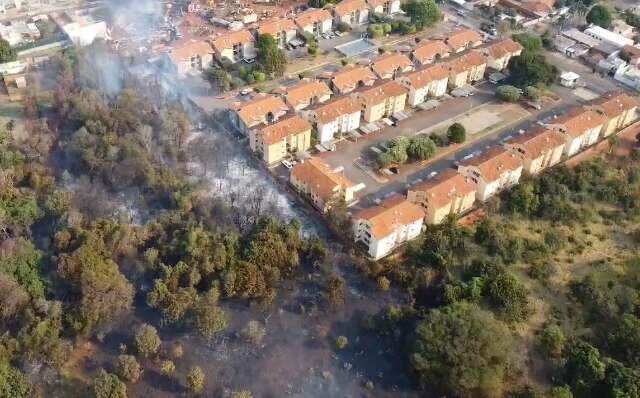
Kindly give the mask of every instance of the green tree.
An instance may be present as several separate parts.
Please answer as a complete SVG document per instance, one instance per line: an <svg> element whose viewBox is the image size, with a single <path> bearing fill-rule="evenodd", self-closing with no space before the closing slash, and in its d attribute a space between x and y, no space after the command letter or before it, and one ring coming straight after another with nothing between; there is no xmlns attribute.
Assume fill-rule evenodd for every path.
<svg viewBox="0 0 640 398"><path fill-rule="evenodd" d="M271 34L259 34L256 43L258 62L262 70L268 75L281 76L283 75L286 69L287 59L284 51L279 48L277 43Z"/></svg>
<svg viewBox="0 0 640 398"><path fill-rule="evenodd" d="M508 85L503 85L496 88L496 93L497 97L504 101L509 102L517 102L520 98L522 94L522 90L516 87Z"/></svg>
<svg viewBox="0 0 640 398"><path fill-rule="evenodd" d="M10 46L9 42L1 38L0 39L0 63L5 63L15 61L17 58L17 53L15 49Z"/></svg>
<svg viewBox="0 0 640 398"><path fill-rule="evenodd" d="M342 335L337 337L335 343L336 347L338 350L342 350L347 347L348 343L348 338Z"/></svg>
<svg viewBox="0 0 640 398"><path fill-rule="evenodd" d="M543 54L524 50L521 55L511 58L508 67L512 80L516 86L523 88L530 86L535 86L539 84L543 84L547 85L553 83L557 77L558 73L558 69L553 65L549 64Z"/></svg>
<svg viewBox="0 0 640 398"><path fill-rule="evenodd" d="M109 373L102 369L101 369L93 381L93 393L95 398L127 398L127 392L126 385L115 375Z"/></svg>
<svg viewBox="0 0 640 398"><path fill-rule="evenodd" d="M606 396L609 398L635 398L640 397L640 373L637 369L629 368L616 361L610 361L607 366L604 382Z"/></svg>
<svg viewBox="0 0 640 398"><path fill-rule="evenodd" d="M134 344L137 350L141 355L145 357L149 357L156 354L159 349L161 344L161 340L155 327L148 324L142 324L136 331L134 337Z"/></svg>
<svg viewBox="0 0 640 398"><path fill-rule="evenodd" d="M31 397L32 389L25 375L21 372L0 359L0 397L5 398L27 398Z"/></svg>
<svg viewBox="0 0 640 398"><path fill-rule="evenodd" d="M410 0L403 5L403 9L415 27L420 30L424 29L424 28L433 26L441 20L441 13L435 1L433 0Z"/></svg>
<svg viewBox="0 0 640 398"><path fill-rule="evenodd" d="M437 147L431 138L425 135L419 135L413 137L410 141L407 150L408 155L413 159L424 160L432 158L435 154L437 150Z"/></svg>
<svg viewBox="0 0 640 398"><path fill-rule="evenodd" d="M556 386L552 388L551 389L549 394L551 398L573 398L573 394L570 388L571 387L564 385L566 386Z"/></svg>
<svg viewBox="0 0 640 398"><path fill-rule="evenodd" d="M563 354L565 361L565 370L567 379L574 389L583 390L587 391L594 385L604 379L605 375L606 366L601 357L598 349L580 339L575 339L566 345Z"/></svg>
<svg viewBox="0 0 640 398"><path fill-rule="evenodd" d="M561 356L566 342L566 338L562 330L559 326L555 325L547 325L543 330L540 337L540 341L542 348L547 356L557 358Z"/></svg>
<svg viewBox="0 0 640 398"><path fill-rule="evenodd" d="M418 323L411 353L411 363L418 375L421 385L439 387L445 395L464 396L471 394L481 396L501 396L505 372L512 358L512 338L507 328L489 313L472 304L461 302L436 310L432 310L424 320Z"/></svg>
<svg viewBox="0 0 640 398"><path fill-rule="evenodd" d="M591 8L586 17L587 22L597 25L608 30L611 26L612 18L610 13L608 9L603 5L597 4Z"/></svg>
<svg viewBox="0 0 640 398"><path fill-rule="evenodd" d="M457 143L461 143L465 142L466 138L466 131L465 127L461 124L456 122L449 127L447 131L447 137L450 142Z"/></svg>
<svg viewBox="0 0 640 398"><path fill-rule="evenodd" d="M542 50L543 46L542 41L540 37L534 34L528 33L520 33L512 35L512 39L517 42L521 44L526 51L534 52L538 52Z"/></svg>
<svg viewBox="0 0 640 398"><path fill-rule="evenodd" d="M186 380L187 386L192 392L197 394L201 393L204 389L205 385L205 375L201 368L197 366L193 366L188 372L186 376Z"/></svg>
<svg viewBox="0 0 640 398"><path fill-rule="evenodd" d="M608 345L618 358L635 367L640 366L640 319L632 314L625 314L615 320L611 329L607 335L607 341Z"/></svg>
<svg viewBox="0 0 640 398"><path fill-rule="evenodd" d="M141 366L133 355L122 354L118 356L117 363L117 372L120 377L127 381L135 383L140 377L142 372Z"/></svg>
<svg viewBox="0 0 640 398"><path fill-rule="evenodd" d="M539 89L533 86L527 86L525 89L525 94L526 98L530 100L535 102L539 101L542 96L542 91Z"/></svg>
<svg viewBox="0 0 640 398"><path fill-rule="evenodd" d="M522 321L526 320L530 313L528 298L528 292L525 286L519 282L517 278L511 274L506 272L499 274L490 280L487 287L487 295L490 302L499 312L504 319L510 322Z"/></svg>
<svg viewBox="0 0 640 398"><path fill-rule="evenodd" d="M531 181L524 181L509 192L506 196L504 204L506 210L513 213L519 213L530 216L536 213L540 206L540 199L536 191L536 184Z"/></svg>

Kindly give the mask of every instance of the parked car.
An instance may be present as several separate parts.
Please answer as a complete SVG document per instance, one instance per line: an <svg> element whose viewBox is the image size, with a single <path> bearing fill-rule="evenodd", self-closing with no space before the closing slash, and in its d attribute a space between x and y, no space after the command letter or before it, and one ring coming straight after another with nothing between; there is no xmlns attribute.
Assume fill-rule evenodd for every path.
<svg viewBox="0 0 640 398"><path fill-rule="evenodd" d="M283 166L287 168L288 169L292 169L293 165L287 160L282 160L281 162Z"/></svg>

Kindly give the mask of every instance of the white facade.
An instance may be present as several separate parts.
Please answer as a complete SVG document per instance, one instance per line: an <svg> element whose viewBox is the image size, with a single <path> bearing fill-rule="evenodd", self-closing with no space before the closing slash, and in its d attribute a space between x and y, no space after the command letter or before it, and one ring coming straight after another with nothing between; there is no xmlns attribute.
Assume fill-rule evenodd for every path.
<svg viewBox="0 0 640 398"><path fill-rule="evenodd" d="M361 110L353 113L342 115L330 122L326 123L317 122L318 136L319 141L322 143L330 142L339 133L343 133L352 131L358 128L360 124Z"/></svg>
<svg viewBox="0 0 640 398"><path fill-rule="evenodd" d="M433 81L427 85L416 89L411 86L410 83L404 85L409 88L408 100L409 106L415 107L420 104L426 101L430 97L440 97L445 94L447 90L448 78L444 78L444 79Z"/></svg>
<svg viewBox="0 0 640 398"><path fill-rule="evenodd" d="M594 25L586 29L585 29L583 33L595 39L599 42L608 44L617 48L621 48L627 45L631 45L635 44L633 40L596 25Z"/></svg>
<svg viewBox="0 0 640 398"><path fill-rule="evenodd" d="M333 23L332 19L327 19L310 24L301 27L302 34L309 33L317 36L331 31Z"/></svg>
<svg viewBox="0 0 640 398"><path fill-rule="evenodd" d="M109 39L106 22L95 20L91 15L86 12L78 11L74 12L70 12L59 14L52 18L58 26L69 38L75 45L81 47L90 45L95 41L100 39L104 40Z"/></svg>
<svg viewBox="0 0 640 398"><path fill-rule="evenodd" d="M362 242L368 247L368 255L375 260L382 258L391 252L395 248L401 244L415 238L420 234L423 224L422 218L412 223L405 225L400 225L389 235L377 240L371 233L371 225L367 220L361 219L354 220L354 232L355 240Z"/></svg>
<svg viewBox="0 0 640 398"><path fill-rule="evenodd" d="M565 154L569 157L573 156L579 152L583 149L594 144L598 141L600 134L602 125L597 127L589 130L580 136L575 138L568 135L566 137Z"/></svg>
<svg viewBox="0 0 640 398"><path fill-rule="evenodd" d="M522 174L523 166L521 165L518 167L511 170L506 169L499 174L498 178L492 181L487 181L483 176L478 167L474 166L460 166L458 170L460 173L474 181L477 185L476 196L477 200L483 202L487 200L503 190L518 184Z"/></svg>

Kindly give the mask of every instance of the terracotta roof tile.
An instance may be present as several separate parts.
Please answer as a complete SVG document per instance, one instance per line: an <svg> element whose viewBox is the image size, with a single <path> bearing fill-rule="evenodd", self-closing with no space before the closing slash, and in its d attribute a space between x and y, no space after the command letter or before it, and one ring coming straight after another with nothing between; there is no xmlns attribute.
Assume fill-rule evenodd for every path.
<svg viewBox="0 0 640 398"><path fill-rule="evenodd" d="M347 15L354 11L366 9L368 8L366 2L363 0L343 0L337 4L334 9L337 16L342 16Z"/></svg>
<svg viewBox="0 0 640 398"><path fill-rule="evenodd" d="M477 158L464 163L465 166L476 166L480 171L482 178L487 182L492 182L498 180L502 174L508 171L514 171L523 166L522 163L516 156L506 149L502 147L494 147Z"/></svg>
<svg viewBox="0 0 640 398"><path fill-rule="evenodd" d="M170 58L175 61L182 61L189 60L192 56L196 55L200 55L200 56L214 53L211 45L209 42L202 40L191 39L186 41L179 41L174 44L172 49L169 54Z"/></svg>
<svg viewBox="0 0 640 398"><path fill-rule="evenodd" d="M506 142L508 144L513 144L522 146L526 152L525 157L532 159L536 159L542 156L546 153L557 148L565 143L564 137L557 131L541 126L536 126L523 134L515 136Z"/></svg>
<svg viewBox="0 0 640 398"><path fill-rule="evenodd" d="M355 113L361 111L360 105L357 101L347 95L346 97L340 97L324 104L320 105L313 109L313 111L316 115L319 122L325 124L332 122L341 116Z"/></svg>
<svg viewBox="0 0 640 398"><path fill-rule="evenodd" d="M419 62L424 63L430 62L434 60L437 55L444 56L450 53L450 49L443 41L437 40L430 40L422 43L413 50L413 55Z"/></svg>
<svg viewBox="0 0 640 398"><path fill-rule="evenodd" d="M337 192L353 186L354 184L342 174L333 172L329 165L321 159L316 157L313 157L297 165L292 169L291 173L296 179L309 185L310 189L318 195L325 203L334 197Z"/></svg>
<svg viewBox="0 0 640 398"><path fill-rule="evenodd" d="M241 119L249 126L260 121L270 113L278 113L287 111L288 107L280 98L273 95L258 95L250 101L239 105L237 112Z"/></svg>
<svg viewBox="0 0 640 398"><path fill-rule="evenodd" d="M301 104L310 103L313 98L316 97L330 96L332 92L324 82L317 80L311 80L309 81L303 81L291 87L286 90L286 98L291 106L295 107Z"/></svg>
<svg viewBox="0 0 640 398"><path fill-rule="evenodd" d="M334 74L332 80L334 85L342 92L352 90L358 87L359 83L370 84L378 79L369 68L365 66L347 66L340 71Z"/></svg>
<svg viewBox="0 0 640 398"><path fill-rule="evenodd" d="M441 208L451 203L457 197L463 197L471 193L475 193L476 189L476 185L468 178L458 173L452 169L447 169L439 175L428 181L414 186L410 191L419 191L424 192L428 201L429 205L437 209Z"/></svg>
<svg viewBox="0 0 640 398"><path fill-rule="evenodd" d="M226 49L233 48L234 44L241 43L243 44L255 41L253 35L247 30L242 30L235 32L230 32L223 35L217 37L212 40L212 45L216 51L221 52Z"/></svg>
<svg viewBox="0 0 640 398"><path fill-rule="evenodd" d="M414 89L422 88L434 81L438 81L443 80L448 78L449 73L448 69L444 66L440 64L434 64L436 65L431 65L413 72L404 75Z"/></svg>
<svg viewBox="0 0 640 398"><path fill-rule="evenodd" d="M379 76L383 76L394 73L394 71L398 70L403 71L408 68L412 68L414 66L412 61L408 57L403 54L399 53L392 54L388 54L378 58L373 62L372 67L373 71L379 75Z"/></svg>
<svg viewBox="0 0 640 398"><path fill-rule="evenodd" d="M360 219L367 220L371 227L372 236L379 240L392 234L398 227L411 224L424 218L424 212L421 207L410 202L405 199L399 194L384 201L381 205L365 209L355 214L354 219Z"/></svg>
<svg viewBox="0 0 640 398"><path fill-rule="evenodd" d="M604 94L600 97L593 100L588 103L593 109L600 110L609 118L613 118L618 116L624 112L639 106L639 102L637 97L629 95L629 94L623 91L612 91Z"/></svg>
<svg viewBox="0 0 640 398"><path fill-rule="evenodd" d="M389 0L367 0L367 2L370 6L376 8L374 7L382 6ZM391 0L391 2L395 1L396 0Z"/></svg>
<svg viewBox="0 0 640 398"><path fill-rule="evenodd" d="M257 30L258 34L269 34L275 36L279 32L297 31L297 28L293 20L289 19L279 19L260 23Z"/></svg>
<svg viewBox="0 0 640 398"><path fill-rule="evenodd" d="M503 58L508 55L518 53L516 52L522 51L523 48L521 44L509 38L502 40L493 42L482 49L490 58L497 59Z"/></svg>
<svg viewBox="0 0 640 398"><path fill-rule="evenodd" d="M471 68L479 66L487 63L487 57L480 52L475 50L473 50L465 54L450 60L445 63L449 68L452 72L460 73L471 69Z"/></svg>
<svg viewBox="0 0 640 398"><path fill-rule="evenodd" d="M374 86L369 88L364 88L357 93L360 98L368 105L373 105L381 103L385 101L389 98L401 96L407 94L407 89L398 82L393 80L391 80Z"/></svg>
<svg viewBox="0 0 640 398"><path fill-rule="evenodd" d="M445 39L445 43L451 47L452 49L457 50L462 48L466 48L469 44L473 44L482 41L482 36L478 32L471 30L461 30L459 31L453 32Z"/></svg>
<svg viewBox="0 0 640 398"><path fill-rule="evenodd" d="M295 22L299 27L303 28L314 23L314 22L318 22L332 19L331 14L327 10L323 9L310 9L300 14L295 18Z"/></svg>
<svg viewBox="0 0 640 398"><path fill-rule="evenodd" d="M312 129L308 121L298 116L293 116L286 119L284 119L272 125L264 127L261 132L263 141L266 145L271 145L275 143L280 142L286 137L296 135Z"/></svg>
<svg viewBox="0 0 640 398"><path fill-rule="evenodd" d="M566 133L572 137L576 138L583 135L588 130L601 126L606 123L607 117L600 113L593 110L587 109L580 107L562 115L552 124L566 127Z"/></svg>

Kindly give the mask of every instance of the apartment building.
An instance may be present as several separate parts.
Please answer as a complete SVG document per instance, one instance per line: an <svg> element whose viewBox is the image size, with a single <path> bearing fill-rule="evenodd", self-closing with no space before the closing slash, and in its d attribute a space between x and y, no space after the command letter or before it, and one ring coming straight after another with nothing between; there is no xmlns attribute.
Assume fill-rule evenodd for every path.
<svg viewBox="0 0 640 398"><path fill-rule="evenodd" d="M377 77L367 66L347 66L340 71L334 74L331 79L331 86L336 94L346 94L351 92L358 88L369 86L373 85L377 79Z"/></svg>
<svg viewBox="0 0 640 398"><path fill-rule="evenodd" d="M332 31L333 19L330 13L324 9L313 9L313 8L305 11L298 15L294 20L301 34L309 33L318 36Z"/></svg>
<svg viewBox="0 0 640 398"><path fill-rule="evenodd" d="M603 114L587 108L579 107L561 115L553 123L548 125L551 128L562 133L565 139L565 144L564 153L569 157L573 156L585 148L596 143L599 138L603 128L607 121L607 117Z"/></svg>
<svg viewBox="0 0 640 398"><path fill-rule="evenodd" d="M363 89L355 93L354 96L360 104L363 111L363 116L364 120L370 123L392 115L397 112L404 111L406 102L408 90L403 85L396 81L392 80L378 84L370 88Z"/></svg>
<svg viewBox="0 0 640 398"><path fill-rule="evenodd" d="M523 134L515 136L505 143L505 148L522 160L523 164L523 171L529 175L534 175L538 174L544 170L557 164L562 160L565 144L565 139L563 135L554 129L550 129L540 126L536 126Z"/></svg>
<svg viewBox="0 0 640 398"><path fill-rule="evenodd" d="M385 15L390 15L395 14L401 11L400 4L401 6L400 0L367 0L368 5L373 13Z"/></svg>
<svg viewBox="0 0 640 398"><path fill-rule="evenodd" d="M260 94L249 101L242 103L237 103L233 105L230 113L231 121L236 128L245 135L249 135L250 129L254 128L262 124L271 124L276 122L287 113L289 109L287 105L278 97L274 95Z"/></svg>
<svg viewBox="0 0 640 398"><path fill-rule="evenodd" d="M413 51L412 56L413 59L417 64L422 65L431 64L437 60L445 58L449 56L451 49L446 45L444 41L438 40L429 40L421 42Z"/></svg>
<svg viewBox="0 0 640 398"><path fill-rule="evenodd" d="M408 190L407 195L407 200L424 208L425 212L425 222L428 224L440 224L448 215L456 215L464 213L472 209L476 199L476 184L467 177L451 169L447 169L436 177L426 182L419 184Z"/></svg>
<svg viewBox="0 0 640 398"><path fill-rule="evenodd" d="M440 97L446 93L448 84L449 71L445 66L438 64L430 65L400 77L398 81L408 89L408 105L414 107L426 101L430 97Z"/></svg>
<svg viewBox="0 0 640 398"><path fill-rule="evenodd" d="M394 78L401 73L405 73L413 70L414 66L413 62L408 57L401 53L391 53L393 54L384 55L378 58L371 64L371 68L376 75L381 79L389 79Z"/></svg>
<svg viewBox="0 0 640 398"><path fill-rule="evenodd" d="M345 23L351 26L360 25L368 22L369 10L367 3L363 0L344 0L335 5L333 10L335 17L337 23Z"/></svg>
<svg viewBox="0 0 640 398"><path fill-rule="evenodd" d="M509 38L497 41L491 43L482 49L483 53L487 56L487 65L488 67L498 71L502 71L506 69L511 58L520 55L523 49L522 45Z"/></svg>
<svg viewBox="0 0 640 398"><path fill-rule="evenodd" d="M240 30L242 31L229 32L217 37L212 40L212 44L215 51L216 58L221 61L226 60L232 63L236 63L243 60L248 60L255 59L257 55L254 36L247 30Z"/></svg>
<svg viewBox="0 0 640 398"><path fill-rule="evenodd" d="M398 195L385 200L381 205L362 210L353 216L353 229L355 242L362 242L366 247L369 256L375 260L379 259L387 255L394 249L403 243L415 238L420 234L423 225L424 213L421 207L406 200Z"/></svg>
<svg viewBox="0 0 640 398"><path fill-rule="evenodd" d="M284 97L287 104L295 110L301 110L313 105L323 103L329 100L332 94L332 92L325 82L317 80L304 80L299 83L291 87L287 88Z"/></svg>
<svg viewBox="0 0 640 398"><path fill-rule="evenodd" d="M210 66L213 60L213 49L210 43L203 40L191 39L189 40L176 42L168 54L169 59L174 66L178 75L183 76L193 72L200 72L204 69Z"/></svg>
<svg viewBox="0 0 640 398"><path fill-rule="evenodd" d="M269 165L273 165L290 156L297 153L303 152L309 149L311 145L311 126L308 121L298 116L294 115L289 117L285 118L274 124L251 130L250 135L250 146L251 150L262 155L262 159Z"/></svg>
<svg viewBox="0 0 640 398"><path fill-rule="evenodd" d="M353 202L355 198L355 185L339 171L332 170L328 164L318 157L313 157L305 161L294 166L290 175L290 183L296 190L310 200L315 207L322 212L326 212L335 201L344 201L347 203Z"/></svg>
<svg viewBox="0 0 640 398"><path fill-rule="evenodd" d="M450 88L458 88L468 84L472 84L483 79L486 70L487 62L487 57L480 52L474 50L446 62L449 72L448 84Z"/></svg>
<svg viewBox="0 0 640 398"><path fill-rule="evenodd" d="M307 119L316 126L319 142L324 143L329 142L333 140L337 134L346 133L355 130L360 126L360 122L362 111L358 101L348 96L337 98L326 103L317 106L305 112Z"/></svg>
<svg viewBox="0 0 640 398"><path fill-rule="evenodd" d="M471 30L459 30L449 34L445 40L445 44L448 45L452 53L459 53L469 49L477 47L481 45L483 40L482 36L478 32Z"/></svg>
<svg viewBox="0 0 640 398"><path fill-rule="evenodd" d="M260 23L256 31L259 35L269 34L275 39L280 49L285 49L289 42L297 37L297 27L293 20L289 19L279 19Z"/></svg>
<svg viewBox="0 0 640 398"><path fill-rule="evenodd" d="M607 120L602 129L602 135L606 137L629 125L638 119L638 99L623 91L613 91L604 94L588 103L587 107L606 116Z"/></svg>
<svg viewBox="0 0 640 398"><path fill-rule="evenodd" d="M523 167L523 162L515 155L504 147L494 147L479 157L466 162L458 166L458 172L472 181L476 184L476 198L483 202L505 189L512 187L518 183L522 173Z"/></svg>

